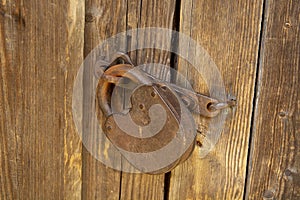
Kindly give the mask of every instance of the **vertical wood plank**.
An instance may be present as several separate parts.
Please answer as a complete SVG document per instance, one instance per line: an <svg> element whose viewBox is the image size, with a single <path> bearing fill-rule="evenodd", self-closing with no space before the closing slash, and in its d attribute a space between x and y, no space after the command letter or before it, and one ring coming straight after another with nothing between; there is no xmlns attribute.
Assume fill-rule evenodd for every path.
<svg viewBox="0 0 300 200"><path fill-rule="evenodd" d="M128 15L127 28L128 30L137 28L154 27L159 27L173 29L173 20L175 8L175 1L160 0L156 0L152 1L147 0L145 1L128 1ZM121 199L164 199L164 174L158 175L136 174L122 173ZM143 50L139 50L131 53L130 56L136 65L140 65L146 63L159 63L170 67L170 62L171 56L169 52L162 51L157 49L145 49ZM159 40L162 38L150 38L153 40ZM148 42L150 43L154 41L143 41L144 43ZM130 40L134 41L135 37Z"/></svg>
<svg viewBox="0 0 300 200"><path fill-rule="evenodd" d="M110 1L110 0L99 1L95 0L85 0L86 4L85 8L86 12L85 17L85 40L84 51L85 57L97 46L106 39L120 32L126 31L126 21L127 1L119 0ZM94 158L86 148L83 148L83 176L82 199L111 199L109 200L119 199L121 174L120 172L109 168ZM98 121L93 122L89 121L92 107L89 107L94 99L88 99L88 96L85 96L86 106L83 111L87 113L83 118L83 123L98 123ZM94 74L94 71L89 71L89 69L84 69L84 79L91 79ZM85 90L89 89L92 90L93 86L83 82ZM84 129L84 133L89 133L90 130ZM110 144L105 144L101 142L101 144L106 145L108 149ZM91 92L90 90L85 92ZM85 124L83 124L84 128Z"/></svg>
<svg viewBox="0 0 300 200"><path fill-rule="evenodd" d="M1 61L0 78L1 85L0 90L0 183L0 199L81 199L81 146L72 121L71 94L74 78L82 60L83 47L84 5L84 0L73 0L45 2L33 1L0 1L0 57Z"/></svg>
<svg viewBox="0 0 300 200"><path fill-rule="evenodd" d="M230 118L225 124L224 130L218 142L213 150L203 159L199 159L199 151L201 147L197 146L191 157L184 163L173 170L171 174L169 199L243 199L246 171L248 147L248 142L250 134L251 118L253 106L254 91L258 53L259 39L263 0L247 1L197 1L189 0L187 1L181 1L180 26L180 31L188 35L197 41L210 55L218 67L223 77L224 84L228 93L237 97L238 105L231 114ZM181 59L179 59L178 71L187 76L196 91L206 93L207 91L200 76L193 72L191 67ZM198 127L204 136L207 132L207 128L203 123L206 121L197 116ZM198 140L201 140L200 134Z"/></svg>
<svg viewBox="0 0 300 200"><path fill-rule="evenodd" d="M85 56L101 41L120 32L131 29L153 26L172 28L174 11L175 7L175 2L161 1L132 1L128 2L120 1L86 1L86 15L85 38ZM163 199L164 175L151 176L151 175L134 174L122 173L121 178L119 172L107 168L102 164L94 159L85 149L83 155L83 193L82 197L85 199L93 199L97 198L102 199ZM155 62L170 65L170 54L166 52L150 50L141 50L143 51L132 52L131 57L134 63L139 64L150 62ZM107 12L107 10L112 10L115 12Z"/></svg>
<svg viewBox="0 0 300 200"><path fill-rule="evenodd" d="M248 199L300 199L300 141L299 137L300 131L300 115L299 110L300 106L299 95L300 39L300 2L291 0L287 1L281 0L277 1L271 0L267 0L266 3L264 26L264 30L261 53L257 94L250 161L246 197Z"/></svg>

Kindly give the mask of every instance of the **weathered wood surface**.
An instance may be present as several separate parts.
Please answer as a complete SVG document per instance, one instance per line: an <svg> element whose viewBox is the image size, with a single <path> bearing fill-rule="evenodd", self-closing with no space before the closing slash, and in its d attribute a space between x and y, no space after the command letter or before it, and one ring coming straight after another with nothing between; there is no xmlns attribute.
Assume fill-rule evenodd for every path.
<svg viewBox="0 0 300 200"><path fill-rule="evenodd" d="M127 28L128 30L132 29L150 27L160 27L172 29L173 23L173 19L175 8L175 1L161 0L156 0L152 1L148 0L142 1L138 1L128 1L128 5ZM158 175L134 174L126 173L122 173L121 192L120 198L129 200L134 199L151 199L155 200L164 198L164 174ZM163 51L151 49L142 50L134 51L130 54L132 60L136 65L140 65L146 63L158 63L163 64L169 66L171 57L170 53ZM129 41L129 46L128 51L132 51L130 46L134 45L138 38L131 38L131 44ZM149 40L143 42L148 42L151 44L153 41ZM158 40L161 38L151 38L154 40Z"/></svg>
<svg viewBox="0 0 300 200"><path fill-rule="evenodd" d="M127 2L121 0L115 1L105 0L107 1L87 0L85 2L85 36L84 51L85 57L96 47L103 41L113 35L126 30L126 12ZM83 182L82 187L82 199L109 199L114 200L119 199L120 189L121 173L112 169L107 167L99 161L95 159L85 147L83 147L83 159L82 166L83 170L82 177ZM89 94L94 87L91 85L87 85L88 80L83 82L85 90L89 89L84 97L84 101L86 102L84 110L86 113L83 118L83 126L89 125L93 127L93 125L88 123L98 123L98 121L90 121L92 110L90 106L93 99L89 99ZM94 76L94 71L89 69L84 69L84 79L89 80ZM84 134L88 134L92 130L83 129ZM101 144L105 145L109 146L109 144Z"/></svg>
<svg viewBox="0 0 300 200"><path fill-rule="evenodd" d="M296 199L300 199L300 151L299 147L300 139L300 115L299 111L300 105L299 95L300 53L300 2L291 0L287 1L281 0L280 1L270 0L265 4L265 16L263 34L261 46L259 73L254 123L253 128L251 150L251 155L250 159L246 199L283 199L287 200Z"/></svg>
<svg viewBox="0 0 300 200"><path fill-rule="evenodd" d="M0 1L0 159L0 199L207 199L300 199L299 102L299 61L300 57L299 30L299 1L294 0L214 1L195 0L179 1L156 0L150 1L68 0L47 2L10 0L12 1ZM203 159L199 158L198 153L201 147L197 147L190 159L166 175L152 175L123 173L109 168L94 158L81 144L72 120L72 93L74 80L78 69L85 56L102 41L111 36L123 31L151 26L175 29L190 36L206 49L219 68L228 93L237 97L238 105L232 113L214 150ZM200 76L193 72L189 64L180 59L178 65L169 52L149 49L129 53L135 64L154 62L177 67L179 72L187 75L196 91L208 92ZM202 123L199 128L203 135L206 131L206 120L197 117L197 122ZM86 103L84 119L88 119L89 108ZM85 80L89 79L93 72L86 70ZM84 120L83 127L87 127L85 123L97 123ZM86 102L94 100L84 97Z"/></svg>
<svg viewBox="0 0 300 200"><path fill-rule="evenodd" d="M84 0L68 0L64 1L56 0L51 2L29 1L12 1L0 1L0 60L1 64L0 73L0 157L0 199L80 199L81 195L81 144L72 121L71 102L73 81L83 57Z"/></svg>
<svg viewBox="0 0 300 200"><path fill-rule="evenodd" d="M224 130L214 150L203 159L198 158L199 145L195 150L191 158L171 172L169 199L242 199L244 194L244 188L246 173L248 146L251 124L251 118L253 106L254 90L259 45L260 25L262 14L263 0L247 1L195 1L191 0L189 1L181 1L180 24L180 31L190 36L198 42L210 55L218 67L222 75L226 90L230 95L235 95L238 100L238 105L229 116L233 116L226 122ZM180 59L178 70L181 74L188 75L189 80L194 80L193 85L195 90L200 91L206 91L202 86L200 77L193 73L191 68L186 68L187 64ZM198 119L201 132L205 135L208 127L201 125L202 121Z"/></svg>
<svg viewBox="0 0 300 200"><path fill-rule="evenodd" d="M175 7L175 2L161 1L153 1L155 2L145 1L142 2L138 1L119 1L115 2L109 1L102 2L96 1L86 1L86 15L85 38L85 56L102 41L120 32L127 30L152 26L166 27L172 29L173 23L173 18ZM121 173L108 168L95 159L84 149L83 152L83 193L82 197L85 199L92 199L96 198L105 199L118 199L120 194L120 199L162 199L164 194L164 174L155 176L137 174ZM153 50L144 50L140 51L133 51L131 54L132 61L137 64L141 64L149 62L155 62L169 65L170 61L170 53L166 52L157 52ZM115 12L105 12L108 10L115 10ZM131 38L134 46L135 38ZM130 52L130 40L128 50ZM88 121L88 119L83 121Z"/></svg>

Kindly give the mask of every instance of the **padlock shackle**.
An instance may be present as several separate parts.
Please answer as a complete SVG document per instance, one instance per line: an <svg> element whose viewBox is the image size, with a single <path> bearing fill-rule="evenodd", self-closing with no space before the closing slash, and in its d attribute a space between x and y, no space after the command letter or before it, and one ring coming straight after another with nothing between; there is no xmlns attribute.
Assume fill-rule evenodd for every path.
<svg viewBox="0 0 300 200"><path fill-rule="evenodd" d="M112 83L107 80L108 79L102 78L106 75L108 75L116 77L121 77L131 69L134 67L128 64L117 64L119 65L115 65L107 69L100 78L97 88L97 94L98 104L102 111L105 116L107 117L112 114L112 110L110 105L109 104L110 95L109 92L109 88L111 87Z"/></svg>
<svg viewBox="0 0 300 200"><path fill-rule="evenodd" d="M112 84L116 84L116 80L123 77L127 78L136 83L140 83L144 85L152 85L152 79L146 76L139 69L135 70L133 66L129 64L119 64L110 67L106 70L100 78L97 88L97 95L98 103L104 115L107 117L112 114L112 110L110 105L109 102L110 97L109 90ZM105 76L112 77L110 78L105 78Z"/></svg>

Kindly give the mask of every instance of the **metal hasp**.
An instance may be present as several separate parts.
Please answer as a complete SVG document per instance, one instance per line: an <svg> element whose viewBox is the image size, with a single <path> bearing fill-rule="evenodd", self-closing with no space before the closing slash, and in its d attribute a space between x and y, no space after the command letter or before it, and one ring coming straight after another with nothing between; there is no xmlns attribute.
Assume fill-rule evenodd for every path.
<svg viewBox="0 0 300 200"><path fill-rule="evenodd" d="M102 126L103 131L111 142L136 169L142 172L151 174L164 173L172 169L180 163L187 159L193 150L195 145L196 134L190 133L192 123L182 123L182 118L188 118L190 112L199 114L206 117L214 117L219 114L220 110L235 105L235 101L221 102L212 98L192 91L168 82L164 82L141 70L133 66L129 57L125 53L115 57L111 63L106 63L105 69L99 80L97 88L96 102L99 117L102 112L102 118L98 117ZM150 168L146 171L140 158L139 161L131 156L127 156L126 152L131 152L137 154L153 152L163 148L174 139L180 142L180 149L182 149L179 157L167 165L157 170ZM130 98L126 101L124 100L126 91L130 91ZM178 150L178 147L169 148L170 152ZM152 107L158 108L158 112L153 111ZM122 60L121 64L118 64L117 60ZM162 113L159 117L156 113ZM194 121L192 119L187 121ZM164 110L164 112L159 111Z"/></svg>

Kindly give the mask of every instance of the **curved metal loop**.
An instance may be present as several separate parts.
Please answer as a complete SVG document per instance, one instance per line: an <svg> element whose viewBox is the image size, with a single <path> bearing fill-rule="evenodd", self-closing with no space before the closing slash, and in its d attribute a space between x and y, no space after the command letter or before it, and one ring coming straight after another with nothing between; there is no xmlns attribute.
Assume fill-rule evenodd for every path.
<svg viewBox="0 0 300 200"><path fill-rule="evenodd" d="M134 66L134 65L131 60L129 56L125 53L121 52L116 52L118 53L114 54L112 61L108 66L108 67L119 64L118 61L121 60L124 62L121 64L129 64L133 66Z"/></svg>
<svg viewBox="0 0 300 200"><path fill-rule="evenodd" d="M97 61L96 64L94 74L98 80L103 73L103 72L112 66L120 64L128 64L132 66L134 66L129 56L125 53L121 52L118 52L114 54L113 57L110 62L102 60ZM119 62L122 61L121 63Z"/></svg>
<svg viewBox="0 0 300 200"><path fill-rule="evenodd" d="M118 85L120 78L128 78L129 80L139 84L146 85L152 85L152 80L148 77L143 74L144 73L139 70L135 70L133 66L128 64L120 64L109 67L102 75L98 83L97 90L97 95L98 103L101 109L106 117L112 114L112 110L110 105L109 100L111 96L109 89L111 88L112 84Z"/></svg>
<svg viewBox="0 0 300 200"><path fill-rule="evenodd" d="M225 102L214 103L210 105L209 105L208 109L213 112L216 111L221 110L226 108L230 108L236 106L236 99L231 99Z"/></svg>

